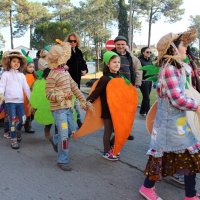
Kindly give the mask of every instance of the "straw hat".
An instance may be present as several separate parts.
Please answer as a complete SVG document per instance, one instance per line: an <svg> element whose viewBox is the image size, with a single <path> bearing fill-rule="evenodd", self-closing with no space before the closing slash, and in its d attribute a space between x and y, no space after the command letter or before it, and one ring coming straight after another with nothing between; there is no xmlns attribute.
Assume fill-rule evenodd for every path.
<svg viewBox="0 0 200 200"><path fill-rule="evenodd" d="M14 57L19 58L21 61L20 67L22 67L23 68L26 64L27 63L26 58L22 53L16 50L11 50L13 51L8 51L4 52L2 59L2 64L5 69L11 68L10 67L10 59Z"/></svg>
<svg viewBox="0 0 200 200"><path fill-rule="evenodd" d="M161 58L165 57L166 53L168 49L172 43L174 41L179 38L180 38L181 41L183 41L184 45L187 46L193 41L196 39L197 35L197 30L193 28L189 30L182 33L177 34L171 33L169 33L161 38L158 42L157 45L158 56L157 60L159 61Z"/></svg>
<svg viewBox="0 0 200 200"><path fill-rule="evenodd" d="M71 56L71 45L67 42L62 42L62 44L59 44L52 46L47 56L47 59L50 70L51 69L57 68L59 65L64 64L66 63Z"/></svg>

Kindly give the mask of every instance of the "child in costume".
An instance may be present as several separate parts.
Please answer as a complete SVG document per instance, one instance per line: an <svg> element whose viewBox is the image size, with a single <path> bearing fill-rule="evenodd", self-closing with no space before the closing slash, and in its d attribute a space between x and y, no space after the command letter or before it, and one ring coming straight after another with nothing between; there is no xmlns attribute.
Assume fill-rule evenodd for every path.
<svg viewBox="0 0 200 200"><path fill-rule="evenodd" d="M120 77L119 74L120 64L120 60L119 56L115 53L110 51L107 51L103 56L103 60L105 64L103 76L100 79L94 91L88 96L87 101L91 102L92 104L100 95L101 100L102 110L101 117L103 118L104 124L104 130L103 143L104 149L103 158L113 161L117 161L118 157L114 155L113 156L112 150L110 144L111 137L113 132L113 125L106 97L106 87L108 83L111 79L110 77L114 78L116 77Z"/></svg>
<svg viewBox="0 0 200 200"><path fill-rule="evenodd" d="M157 44L158 56L158 65L160 69L157 88L158 100L157 110L151 137L150 148L147 153L149 156L145 171L146 178L139 191L143 197L149 200L162 200L157 194L155 190L155 182L166 176L171 176L175 173L184 174L185 190L185 196L184 200L198 200L195 188L195 181L196 173L200 173L200 145L191 130L191 128L187 121L186 115L186 111L191 110L195 112L200 112L200 102L197 102L196 100L186 96L185 90L186 80L186 74L190 74L191 70L189 66L183 62L186 56L186 51L187 47L196 37L196 29L192 29L180 34L176 34L170 33L162 37Z"/></svg>
<svg viewBox="0 0 200 200"><path fill-rule="evenodd" d="M63 67L68 59L70 58L71 54L71 46L67 43L63 42L62 44L52 46L50 50L47 58L49 67L51 70L46 79L46 95L50 102L50 106L55 122L58 132L54 141L58 140L57 141L58 145L57 162L58 167L65 171L69 171L72 169L69 165L69 126L68 128L69 120L68 115L70 115L71 110L71 106L70 99L73 93L78 98L82 106L86 109L86 102L84 97L78 88L76 83L73 80L67 71Z"/></svg>
<svg viewBox="0 0 200 200"><path fill-rule="evenodd" d="M27 59L27 65L25 66L23 71L25 75L27 82L30 88L31 91L33 86L33 85L36 79L36 74L33 60L28 56L26 57ZM27 133L33 133L36 131L32 130L31 123L34 117L33 113L31 112L31 108L26 96L24 96L24 106L26 117L26 121L24 125L25 131Z"/></svg>
<svg viewBox="0 0 200 200"><path fill-rule="evenodd" d="M11 148L15 149L19 149L20 146L19 143L21 140L21 128L22 126L25 122L25 118L26 118L24 110L24 100L23 91L24 91L28 99L30 98L30 90L25 77L23 73L22 72L23 67L26 65L26 57L21 54L20 52L16 51L11 51L11 52L4 54L2 60L2 64L5 70L5 71L2 76L0 82L0 105L5 97L5 103L6 109L8 113L10 130L11 138ZM17 116L19 121L17 124L16 120Z"/></svg>

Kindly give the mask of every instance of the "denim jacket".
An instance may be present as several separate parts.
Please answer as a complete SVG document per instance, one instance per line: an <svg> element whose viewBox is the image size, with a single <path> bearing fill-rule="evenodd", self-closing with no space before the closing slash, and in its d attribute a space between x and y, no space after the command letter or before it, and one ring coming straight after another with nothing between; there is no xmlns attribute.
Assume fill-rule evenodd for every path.
<svg viewBox="0 0 200 200"><path fill-rule="evenodd" d="M196 139L191 131L191 129L186 119L186 111L184 110L179 109L173 106L168 97L163 97L165 98L158 97L158 104L156 116L154 123L154 125L151 137L150 148L146 154L151 155L155 157L160 157L162 156L164 152L183 152L187 149L192 153L196 152L197 149L199 149L199 144L198 144ZM180 80L179 85L181 90L185 91L185 74L183 73L180 78Z"/></svg>

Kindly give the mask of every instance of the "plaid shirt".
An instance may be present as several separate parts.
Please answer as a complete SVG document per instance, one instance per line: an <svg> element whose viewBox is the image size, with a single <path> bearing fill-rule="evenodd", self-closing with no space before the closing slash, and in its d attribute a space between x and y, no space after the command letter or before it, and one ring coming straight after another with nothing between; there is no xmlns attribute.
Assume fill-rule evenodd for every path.
<svg viewBox="0 0 200 200"><path fill-rule="evenodd" d="M184 89L181 89L185 86L181 87L181 77L184 78L182 72L181 74L181 70L171 65L167 65L169 66L165 66L165 68L160 71L158 84L157 91L158 94L160 98L168 97L173 106L181 110L197 110L198 105L196 101L194 99L186 97Z"/></svg>

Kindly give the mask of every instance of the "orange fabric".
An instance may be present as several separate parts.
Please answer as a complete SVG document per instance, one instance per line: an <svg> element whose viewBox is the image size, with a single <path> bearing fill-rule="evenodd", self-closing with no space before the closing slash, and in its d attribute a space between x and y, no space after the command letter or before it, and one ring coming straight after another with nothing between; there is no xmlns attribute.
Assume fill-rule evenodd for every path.
<svg viewBox="0 0 200 200"><path fill-rule="evenodd" d="M157 101L155 101L153 105L151 107L146 117L146 127L149 133L151 134L153 129L154 122L157 110Z"/></svg>
<svg viewBox="0 0 200 200"><path fill-rule="evenodd" d="M138 100L138 96L136 88L131 84L127 84L123 78L113 78L108 84L106 90L107 96L107 100L110 111L114 129L115 139L114 145L113 154L116 155L118 154L125 143L131 132L134 121L135 115L136 115Z"/></svg>
<svg viewBox="0 0 200 200"><path fill-rule="evenodd" d="M25 113L27 117L31 115L30 109L29 102L24 92L24 107ZM35 80L35 78L33 74L26 74L25 77L26 75L26 79L28 84L31 89Z"/></svg>
<svg viewBox="0 0 200 200"><path fill-rule="evenodd" d="M85 117L82 124L81 128L76 131L74 135L73 133L73 138L78 138L92 133L103 127L103 121L101 117L101 106L100 97L98 97L93 104L94 110L87 110ZM98 80L92 85L89 95L94 90L98 82Z"/></svg>
<svg viewBox="0 0 200 200"><path fill-rule="evenodd" d="M0 114L0 119L3 119L5 116L5 114L3 110Z"/></svg>

